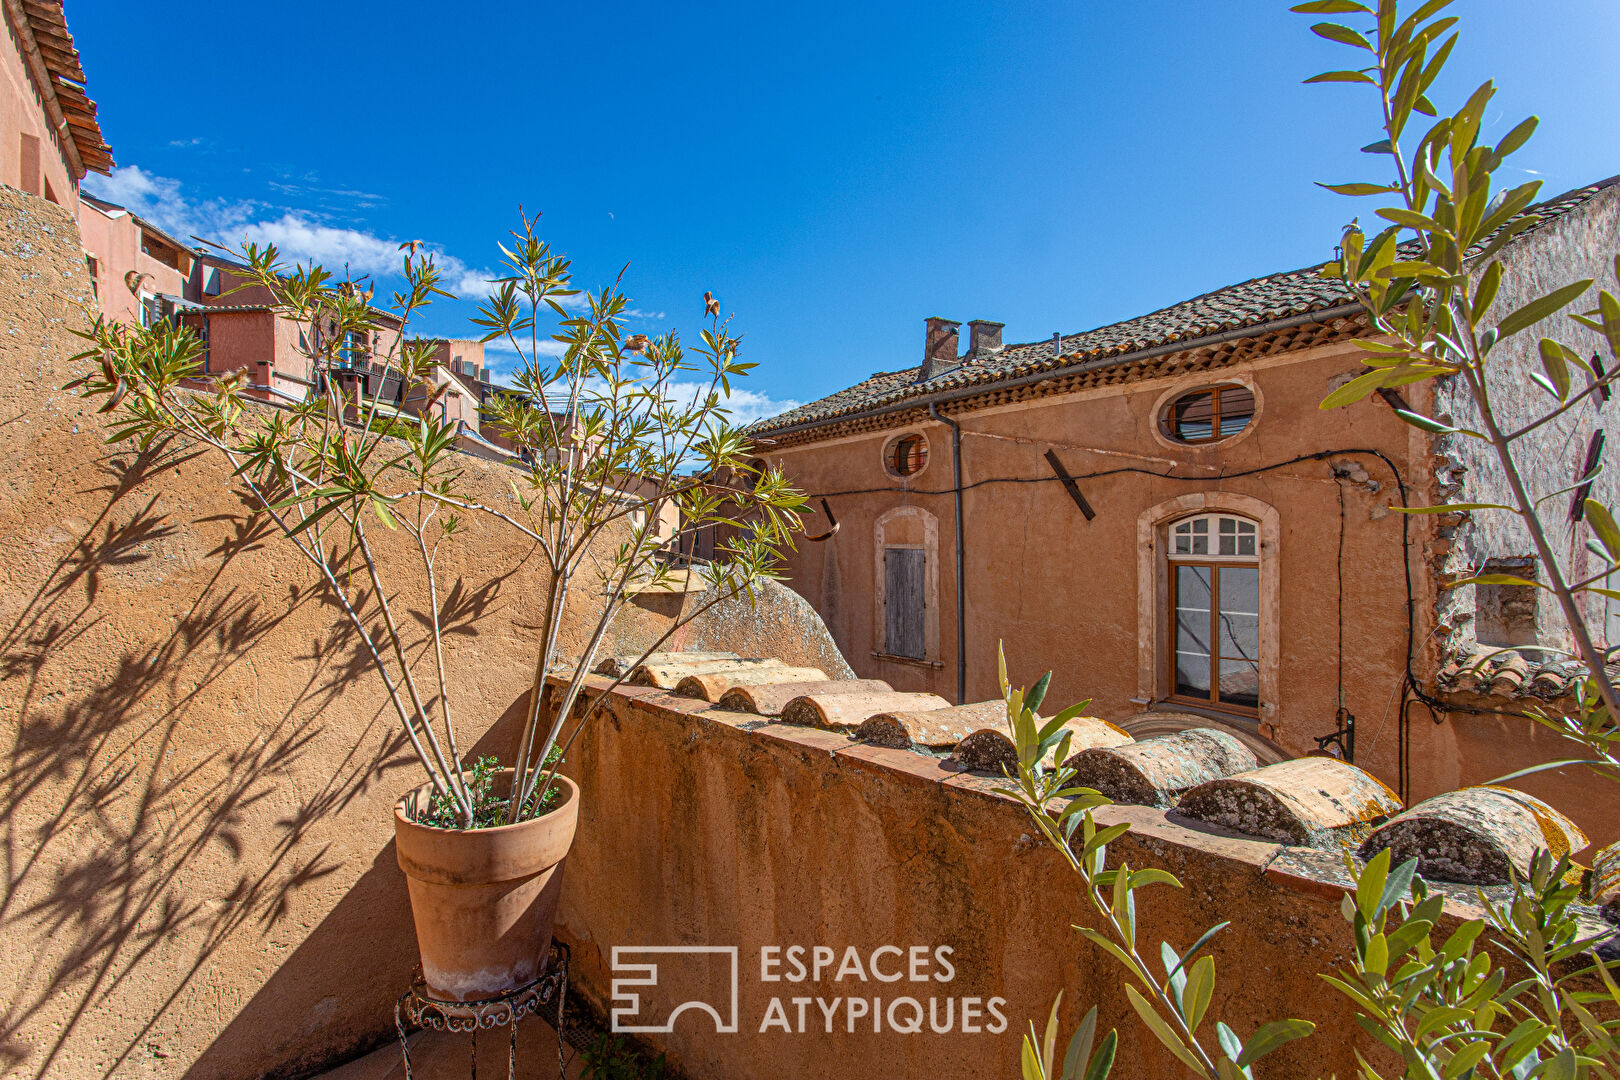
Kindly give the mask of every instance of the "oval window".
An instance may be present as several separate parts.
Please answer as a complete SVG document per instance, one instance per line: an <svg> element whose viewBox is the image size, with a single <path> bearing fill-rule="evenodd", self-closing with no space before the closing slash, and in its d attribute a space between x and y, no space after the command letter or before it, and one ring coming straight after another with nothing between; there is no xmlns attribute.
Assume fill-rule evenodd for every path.
<svg viewBox="0 0 1620 1080"><path fill-rule="evenodd" d="M1206 443L1230 438L1245 429L1252 421L1255 410L1255 397L1251 388L1238 384L1221 384L1189 392L1174 399L1165 407L1161 420L1161 429L1167 437L1186 443Z"/></svg>
<svg viewBox="0 0 1620 1080"><path fill-rule="evenodd" d="M887 467L896 476L904 477L913 475L921 471L927 464L928 446L926 441L919 433L900 436L892 445L888 454Z"/></svg>

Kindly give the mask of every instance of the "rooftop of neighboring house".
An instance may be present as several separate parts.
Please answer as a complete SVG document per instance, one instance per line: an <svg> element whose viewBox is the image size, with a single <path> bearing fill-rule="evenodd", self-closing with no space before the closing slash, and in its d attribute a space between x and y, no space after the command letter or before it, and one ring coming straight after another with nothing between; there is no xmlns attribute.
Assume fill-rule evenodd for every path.
<svg viewBox="0 0 1620 1080"><path fill-rule="evenodd" d="M94 196L86 192L81 192L81 201L88 204L109 217L128 215L144 233L154 236L162 242L192 257L196 257L197 253L193 247L179 240L152 222L132 212L128 208Z"/></svg>
<svg viewBox="0 0 1620 1080"><path fill-rule="evenodd" d="M999 323L979 323L991 345L955 358L934 360L927 379L922 365L876 373L853 386L752 425L750 432L766 434L817 427L873 411L922 406L939 395L974 388L990 389L1012 381L1040 380L1132 362L1285 326L1359 313L1361 308L1344 284L1320 277L1322 263L1252 279L1220 288L1141 316L1078 333L1058 335L1039 341L1001 346ZM1566 193L1525 210L1541 216L1540 229L1620 181L1618 175ZM933 318L929 327L942 326L954 342L956 322Z"/></svg>
<svg viewBox="0 0 1620 1080"><path fill-rule="evenodd" d="M61 0L23 0L5 3L6 13L15 28L32 75L60 112L60 121L70 137L63 143L80 179L86 171L109 174L115 163L99 125L96 104L86 93L86 76L72 36L68 30Z"/></svg>

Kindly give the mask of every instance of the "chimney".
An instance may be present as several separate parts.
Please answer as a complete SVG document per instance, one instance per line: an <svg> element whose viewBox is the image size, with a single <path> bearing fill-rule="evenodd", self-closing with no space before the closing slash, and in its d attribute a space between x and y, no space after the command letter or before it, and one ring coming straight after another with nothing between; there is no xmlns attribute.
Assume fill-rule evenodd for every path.
<svg viewBox="0 0 1620 1080"><path fill-rule="evenodd" d="M926 381L957 366L960 323L940 317L930 317L925 320L925 353L918 379L919 382Z"/></svg>
<svg viewBox="0 0 1620 1080"><path fill-rule="evenodd" d="M1002 332L1005 324L986 320L974 320L969 322L970 334L970 355L976 357L992 355L1002 350Z"/></svg>

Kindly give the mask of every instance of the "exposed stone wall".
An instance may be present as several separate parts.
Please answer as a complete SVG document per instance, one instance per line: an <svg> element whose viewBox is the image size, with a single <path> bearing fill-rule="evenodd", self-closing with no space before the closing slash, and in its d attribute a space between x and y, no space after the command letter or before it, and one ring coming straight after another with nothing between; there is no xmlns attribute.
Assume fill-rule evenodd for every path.
<svg viewBox="0 0 1620 1080"><path fill-rule="evenodd" d="M294 549L250 519L220 461L171 447L140 455L103 444L103 421L60 387L79 374L66 361L82 344L69 330L87 325L94 306L72 215L39 199L0 187L0 459L8 463L0 492L0 1074L28 1078L130 1076L233 1080L300 1073L392 1036L392 1006L416 962L413 930L391 840L393 802L422 779L373 677ZM444 554L442 592L460 611L446 644L459 684L461 743L467 755L511 754L533 664L546 579L514 537L472 520L469 535ZM490 500L506 497L508 470L467 458L469 481ZM633 630L644 638L667 628L669 613L637 608ZM801 620L799 655L820 659L826 633ZM404 588L395 609L422 611L423 596ZM403 539L378 529L384 547ZM564 648L581 647L576 625Z"/></svg>
<svg viewBox="0 0 1620 1080"><path fill-rule="evenodd" d="M1597 287L1620 293L1613 261L1620 248L1620 185L1614 185L1562 217L1515 240L1499 255L1505 273L1491 314L1494 320L1574 279L1594 278L1594 290L1568 310L1583 311L1595 306ZM1602 336L1561 313L1510 339L1492 352L1489 362L1493 407L1505 430L1512 430L1545 413L1555 402L1527 377L1543 370L1537 343L1545 335L1563 341L1585 358L1597 351L1606 365L1614 361ZM1605 463L1615 462L1620 446L1620 402L1602 407L1593 399L1515 443L1516 457L1528 488L1538 497L1570 486L1579 475L1594 430L1606 432ZM1458 435L1437 439L1436 477L1451 502L1513 502L1490 444ZM1446 568L1460 578L1491 559L1536 555L1526 530L1517 517L1504 512L1471 512L1456 530ZM1568 578L1581 579L1598 567L1583 545L1592 534L1587 525L1569 519L1570 495L1544 503L1543 521ZM1475 587L1440 593L1439 622L1451 630L1454 645L1476 641ZM1477 415L1466 385L1456 376L1436 383L1434 416L1464 427L1477 427ZM1571 640L1555 601L1542 591L1535 615L1535 634L1543 644L1566 645ZM1620 470L1605 468L1594 483L1593 496L1611 506L1620 500ZM1593 597L1588 612L1588 622L1602 628L1609 622L1602 597ZM1584 376L1575 371L1575 389L1585 386ZM1606 628L1610 641L1620 639Z"/></svg>

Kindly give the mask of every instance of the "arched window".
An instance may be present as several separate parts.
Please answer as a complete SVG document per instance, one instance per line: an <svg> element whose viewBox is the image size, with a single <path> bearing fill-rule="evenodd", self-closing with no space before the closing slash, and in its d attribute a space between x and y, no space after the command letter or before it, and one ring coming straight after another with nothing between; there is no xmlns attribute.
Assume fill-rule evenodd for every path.
<svg viewBox="0 0 1620 1080"><path fill-rule="evenodd" d="M1202 388L1175 397L1164 408L1160 418L1161 430L1166 437L1183 443L1204 443L1224 440L1238 434L1250 424L1255 412L1255 394L1248 386L1231 383Z"/></svg>
<svg viewBox="0 0 1620 1080"><path fill-rule="evenodd" d="M1260 537L1257 523L1241 516L1221 513L1203 513L1173 522L1169 528L1168 558L1173 649L1170 685L1173 698L1203 705L1250 712L1258 710L1260 699Z"/></svg>

